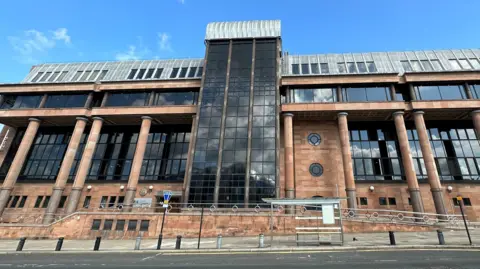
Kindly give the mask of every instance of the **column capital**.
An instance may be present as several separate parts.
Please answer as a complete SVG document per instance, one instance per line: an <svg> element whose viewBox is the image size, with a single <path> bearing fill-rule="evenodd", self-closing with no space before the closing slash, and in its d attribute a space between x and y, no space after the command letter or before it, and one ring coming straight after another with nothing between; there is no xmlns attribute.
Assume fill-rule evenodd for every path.
<svg viewBox="0 0 480 269"><path fill-rule="evenodd" d="M86 122L89 120L87 118L83 117L76 117L76 120L81 120Z"/></svg>
<svg viewBox="0 0 480 269"><path fill-rule="evenodd" d="M148 116L142 116L141 119L144 120L152 120L152 117Z"/></svg>
<svg viewBox="0 0 480 269"><path fill-rule="evenodd" d="M348 116L348 113L346 112L340 112L336 115L339 116Z"/></svg>
<svg viewBox="0 0 480 269"><path fill-rule="evenodd" d="M425 112L421 110L416 110L418 111L414 111L413 114L416 114L421 115L425 114Z"/></svg>
<svg viewBox="0 0 480 269"><path fill-rule="evenodd" d="M91 119L96 120L104 121L104 119L100 117L94 117Z"/></svg>
<svg viewBox="0 0 480 269"><path fill-rule="evenodd" d="M37 118L30 118L27 120L32 121L41 122L41 120Z"/></svg>
<svg viewBox="0 0 480 269"><path fill-rule="evenodd" d="M480 113L480 110L475 110L471 112L470 111L470 115L477 114L475 113Z"/></svg>
<svg viewBox="0 0 480 269"><path fill-rule="evenodd" d="M396 115L404 115L404 111L397 111L395 112L394 112L391 114L395 116Z"/></svg>
<svg viewBox="0 0 480 269"><path fill-rule="evenodd" d="M292 113L283 113L283 117L292 117L295 115Z"/></svg>

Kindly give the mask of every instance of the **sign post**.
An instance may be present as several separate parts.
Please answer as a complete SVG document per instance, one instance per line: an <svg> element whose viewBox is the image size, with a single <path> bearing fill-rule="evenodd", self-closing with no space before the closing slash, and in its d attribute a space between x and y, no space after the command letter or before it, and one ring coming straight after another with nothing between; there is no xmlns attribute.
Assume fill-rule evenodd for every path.
<svg viewBox="0 0 480 269"><path fill-rule="evenodd" d="M169 204L169 200L171 199L172 193L173 192L166 190L168 191L164 191L163 194L164 200L163 204L163 208L168 208Z"/></svg>
<svg viewBox="0 0 480 269"><path fill-rule="evenodd" d="M459 205L462 216L466 230L470 245L472 245L473 244L471 238L469 231L469 230L464 213L463 207L464 207L463 199L462 196L457 196L457 200Z"/></svg>

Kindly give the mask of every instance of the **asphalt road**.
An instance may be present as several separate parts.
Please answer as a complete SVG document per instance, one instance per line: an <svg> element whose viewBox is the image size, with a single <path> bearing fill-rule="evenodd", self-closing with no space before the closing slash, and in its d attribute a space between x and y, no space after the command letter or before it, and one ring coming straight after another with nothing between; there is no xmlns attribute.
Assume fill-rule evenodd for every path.
<svg viewBox="0 0 480 269"><path fill-rule="evenodd" d="M345 269L398 268L418 269L422 268L441 269L468 268L480 268L480 251L474 250L443 251L439 250L394 250L390 251L349 251L345 252L271 253L207 254L180 254L130 253L104 253L68 254L64 253L56 254L0 254L0 268L103 268L107 269L114 268L225 268L231 269L244 268L281 269L312 268Z"/></svg>

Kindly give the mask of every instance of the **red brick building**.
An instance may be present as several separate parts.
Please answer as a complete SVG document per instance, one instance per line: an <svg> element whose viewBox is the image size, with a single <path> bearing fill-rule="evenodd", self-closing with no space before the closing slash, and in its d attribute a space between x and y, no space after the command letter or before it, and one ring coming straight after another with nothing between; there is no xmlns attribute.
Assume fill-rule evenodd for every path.
<svg viewBox="0 0 480 269"><path fill-rule="evenodd" d="M135 202L150 203L152 213L163 200L163 190L173 191L172 202L189 204L255 206L265 198L347 197L349 208L387 209L444 214L458 213L458 208L452 198L463 195L468 216L472 221L480 218L480 149L478 137L480 133L480 55L479 49L303 55L290 55L282 50L280 21L251 21L247 22L211 23L207 26L205 59L187 59L51 64L35 65L21 83L0 85L0 123L5 125L0 136L0 178L2 185L0 195L0 213L3 221L9 222L9 214L35 214L47 225L58 215L122 206L127 212Z"/></svg>

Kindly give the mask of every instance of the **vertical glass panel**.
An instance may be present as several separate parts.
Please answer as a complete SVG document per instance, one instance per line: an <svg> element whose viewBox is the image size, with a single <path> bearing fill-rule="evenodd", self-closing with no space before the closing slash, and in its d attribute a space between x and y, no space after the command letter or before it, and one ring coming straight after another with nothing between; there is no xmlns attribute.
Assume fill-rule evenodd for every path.
<svg viewBox="0 0 480 269"><path fill-rule="evenodd" d="M345 63L337 63L337 68L339 73L346 73L346 68Z"/></svg>
<svg viewBox="0 0 480 269"><path fill-rule="evenodd" d="M310 72L309 73L309 68L308 64L302 64L301 66L302 70L302 74L309 74Z"/></svg>
<svg viewBox="0 0 480 269"><path fill-rule="evenodd" d="M367 72L367 68L365 63L363 62L358 62L357 65L358 65L359 73L365 73Z"/></svg>
<svg viewBox="0 0 480 269"><path fill-rule="evenodd" d="M357 71L356 66L354 62L348 62L347 64L348 72L351 73L357 73Z"/></svg>
<svg viewBox="0 0 480 269"><path fill-rule="evenodd" d="M295 74L300 74L299 65L297 64L292 64L292 73Z"/></svg>
<svg viewBox="0 0 480 269"><path fill-rule="evenodd" d="M377 68L376 67L375 62L371 61L372 62L367 62L368 71L372 73L373 72L377 72Z"/></svg>
<svg viewBox="0 0 480 269"><path fill-rule="evenodd" d="M346 88L342 89L346 92L348 102L360 102L367 101L366 92L365 93L365 88Z"/></svg>
<svg viewBox="0 0 480 269"><path fill-rule="evenodd" d="M439 86L439 90L442 98L443 100L458 99L464 99L463 87L461 86L455 85L452 85L448 86Z"/></svg>
<svg viewBox="0 0 480 269"><path fill-rule="evenodd" d="M386 91L387 89L383 87L373 87L369 88L366 88L367 100L370 101L387 101Z"/></svg>
<svg viewBox="0 0 480 269"><path fill-rule="evenodd" d="M424 100L441 100L441 96L439 91L438 86L417 86L416 88L419 94L419 99Z"/></svg>
<svg viewBox="0 0 480 269"><path fill-rule="evenodd" d="M318 65L318 63L311 63L311 73L314 74L318 74L320 73Z"/></svg>

